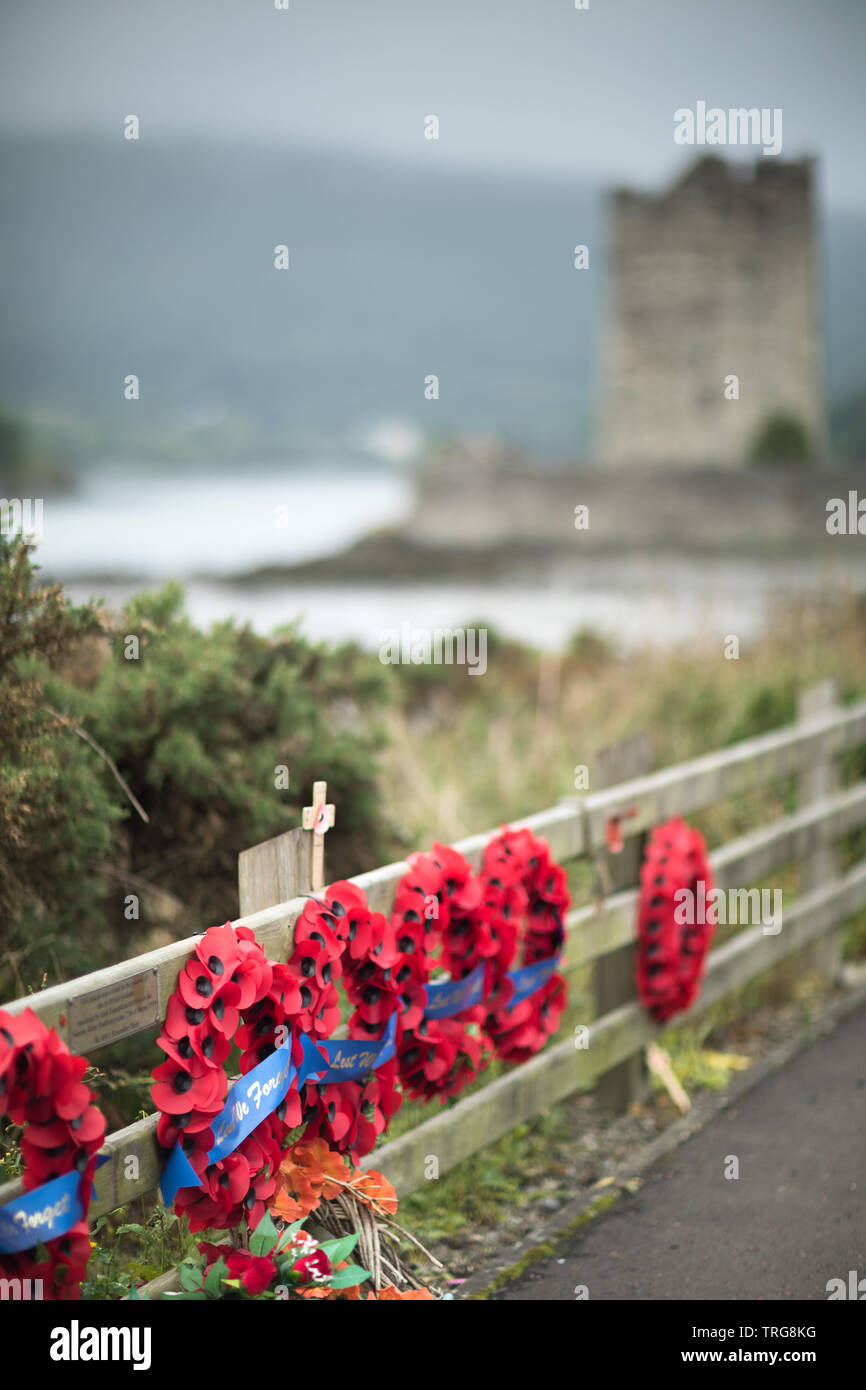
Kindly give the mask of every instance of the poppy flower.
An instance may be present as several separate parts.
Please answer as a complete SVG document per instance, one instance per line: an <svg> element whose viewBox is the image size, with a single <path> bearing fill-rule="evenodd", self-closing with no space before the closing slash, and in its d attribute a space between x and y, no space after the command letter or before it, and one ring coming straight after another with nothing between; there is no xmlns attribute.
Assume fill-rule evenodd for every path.
<svg viewBox="0 0 866 1390"><path fill-rule="evenodd" d="M210 1197L199 1188L181 1188L175 1196L175 1210L177 1214L185 1216L191 1232L195 1233L209 1229L231 1229L240 1223L243 1208L230 1208L224 1201Z"/></svg>
<svg viewBox="0 0 866 1390"><path fill-rule="evenodd" d="M289 963L298 978L309 983L311 987L314 981L320 992L324 992L331 982L342 975L342 966L339 959L337 938L330 932L327 940L323 934L328 929L321 927L309 936L298 940L297 935Z"/></svg>
<svg viewBox="0 0 866 1390"><path fill-rule="evenodd" d="M260 945L256 941L253 934L246 929L238 928L239 939L238 944L241 957L240 962L232 973L230 984L237 992L237 999L233 996L231 1001L244 1011L270 991L273 978L273 965L267 959ZM247 937L240 934L244 931L248 931Z"/></svg>
<svg viewBox="0 0 866 1390"><path fill-rule="evenodd" d="M251 1177L249 1163L239 1152L235 1151L204 1171L202 1186L214 1200L227 1200L232 1206L242 1201L249 1190Z"/></svg>
<svg viewBox="0 0 866 1390"><path fill-rule="evenodd" d="M197 941L194 948L196 955L212 976L229 978L240 959L238 940L230 924L226 923L223 927L216 926L208 929Z"/></svg>
<svg viewBox="0 0 866 1390"><path fill-rule="evenodd" d="M350 1001L356 1005L359 1016L368 1024L378 1024L387 1020L398 1008L396 986L386 978L384 971L368 961L346 988Z"/></svg>
<svg viewBox="0 0 866 1390"><path fill-rule="evenodd" d="M326 890L325 901L330 917L332 928L342 942L344 953L344 961L361 959L370 954L380 937L384 919L381 913L371 913L363 891L357 885L344 881L338 881Z"/></svg>
<svg viewBox="0 0 866 1390"><path fill-rule="evenodd" d="M426 931L433 926L444 927L448 921L448 904L445 900L445 881L441 868L430 853L415 853L409 856L409 871L400 880L393 904L393 915L403 917L409 922L424 922Z"/></svg>
<svg viewBox="0 0 866 1390"><path fill-rule="evenodd" d="M294 1016L301 1008L301 996L299 979L289 968L286 963L276 963L273 969L273 976L270 994L281 1010L284 1018Z"/></svg>
<svg viewBox="0 0 866 1390"><path fill-rule="evenodd" d="M356 962L368 958L380 941L385 925L385 916L380 913L360 912L354 911L346 917L346 941L344 951L344 970L350 968Z"/></svg>
<svg viewBox="0 0 866 1390"><path fill-rule="evenodd" d="M215 1115L205 1112L190 1111L180 1115L160 1115L157 1125L157 1140L165 1149L171 1149L178 1142L194 1137L210 1150L213 1146L214 1141L211 1126Z"/></svg>
<svg viewBox="0 0 866 1390"><path fill-rule="evenodd" d="M527 1060L541 1049L556 1030L567 1001L567 986L563 976L553 975L536 993L524 1000L513 1009L493 1016L489 1022L490 1035L495 1044L497 1055L504 1060L520 1063Z"/></svg>
<svg viewBox="0 0 866 1390"><path fill-rule="evenodd" d="M336 929L337 921L328 911L310 911L311 904L309 903L295 925L294 942L295 953L305 943L313 943L320 948L320 953L325 962L331 962L333 975L341 972L340 961L345 945L343 938ZM324 983L329 982L330 974Z"/></svg>
<svg viewBox="0 0 866 1390"><path fill-rule="evenodd" d="M481 902L483 890L481 882L476 877L469 862L455 848L435 843L432 850L432 856L442 873L449 910L449 916L453 916L455 912L462 916L469 915L477 909Z"/></svg>
<svg viewBox="0 0 866 1390"><path fill-rule="evenodd" d="M348 1146L355 1153L362 1156L372 1151L378 1139L387 1129L393 1115L399 1109L403 1099L403 1092L397 1087L398 1062L396 1057L371 1074L363 1084L359 1084L355 1100L355 1119Z"/></svg>
<svg viewBox="0 0 866 1390"><path fill-rule="evenodd" d="M303 1137L309 1139L324 1137L330 1145L340 1150L347 1148L356 1115L360 1088L354 1081L324 1084L306 1083L303 1116L306 1126Z"/></svg>
<svg viewBox="0 0 866 1390"><path fill-rule="evenodd" d="M225 1257L229 1278L239 1280L244 1291L253 1298L264 1292L277 1277L277 1265L270 1255L255 1256L246 1250L238 1249L229 1252Z"/></svg>
<svg viewBox="0 0 866 1390"><path fill-rule="evenodd" d="M194 1010L209 1009L214 1000L228 985L230 977L217 978L195 956L180 972L177 989L181 999L186 1006Z"/></svg>
<svg viewBox="0 0 866 1390"><path fill-rule="evenodd" d="M214 1145L213 1131L210 1127L194 1132L187 1129L179 1130L170 1123L174 1117L161 1115L157 1127L157 1139L162 1147L170 1152L179 1142L189 1163L201 1180L208 1166L208 1156Z"/></svg>
<svg viewBox="0 0 866 1390"><path fill-rule="evenodd" d="M335 986L330 985L318 1005L313 1015L313 1026L312 1031L315 1037L323 1039L329 1038L340 1023L341 1012L339 996Z"/></svg>
<svg viewBox="0 0 866 1390"><path fill-rule="evenodd" d="M241 1072L245 1074L277 1049L285 1035L285 1027L281 1008L273 1000L265 999L256 1004L245 1016L245 1021L237 1030L234 1041L243 1053Z"/></svg>
<svg viewBox="0 0 866 1390"><path fill-rule="evenodd" d="M194 1110L216 1115L221 1108L227 1091L227 1077L221 1068L210 1069L200 1058L192 1057L181 1066L171 1058L154 1069L153 1075L156 1083L152 1088L151 1093L154 1104L163 1113L178 1115Z"/></svg>

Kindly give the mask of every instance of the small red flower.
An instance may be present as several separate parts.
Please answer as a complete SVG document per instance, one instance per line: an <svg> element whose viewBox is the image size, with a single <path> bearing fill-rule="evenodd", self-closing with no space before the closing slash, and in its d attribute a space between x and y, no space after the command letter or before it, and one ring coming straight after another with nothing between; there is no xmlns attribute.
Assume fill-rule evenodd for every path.
<svg viewBox="0 0 866 1390"><path fill-rule="evenodd" d="M303 1283L318 1282L326 1282L333 1272L331 1264L326 1254L319 1248L306 1255L301 1256L292 1266L293 1271L299 1274Z"/></svg>
<svg viewBox="0 0 866 1390"><path fill-rule="evenodd" d="M277 1267L271 1255L254 1256L247 1250L233 1250L225 1257L229 1278L239 1280L245 1292L254 1297L265 1291L277 1276Z"/></svg>

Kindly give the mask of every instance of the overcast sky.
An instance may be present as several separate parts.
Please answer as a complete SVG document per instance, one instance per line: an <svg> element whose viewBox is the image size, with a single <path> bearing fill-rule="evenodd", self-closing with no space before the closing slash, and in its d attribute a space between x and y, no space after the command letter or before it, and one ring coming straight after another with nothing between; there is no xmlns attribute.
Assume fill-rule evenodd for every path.
<svg viewBox="0 0 866 1390"><path fill-rule="evenodd" d="M589 0L589 10L577 11L572 0L291 0L289 12L276 11L272 0L0 0L0 130L91 131L118 138L124 114L139 115L143 138L191 134L312 144L446 164L560 172L617 183L656 184L680 167L684 154L673 142L673 111L701 100L717 105L783 108L783 157L819 154L827 196L835 204L866 208L864 61L866 54L866 0ZM423 118L432 113L440 119L439 143L423 140Z"/></svg>

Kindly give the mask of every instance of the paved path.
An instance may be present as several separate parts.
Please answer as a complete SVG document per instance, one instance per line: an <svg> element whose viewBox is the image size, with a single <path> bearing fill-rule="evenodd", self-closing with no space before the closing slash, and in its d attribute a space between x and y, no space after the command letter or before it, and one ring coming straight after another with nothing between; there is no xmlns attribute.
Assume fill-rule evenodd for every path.
<svg viewBox="0 0 866 1390"><path fill-rule="evenodd" d="M855 1270L866 1280L866 1009L841 1022L832 1034L803 1049L786 1067L770 1076L646 1174L642 1188L561 1244L556 1256L536 1264L494 1296L504 1300L573 1300L576 1285L586 1285L591 1300L629 1299L644 1300L760 1299L827 1300L826 1282ZM739 1179L724 1178L727 1156L739 1158Z"/></svg>

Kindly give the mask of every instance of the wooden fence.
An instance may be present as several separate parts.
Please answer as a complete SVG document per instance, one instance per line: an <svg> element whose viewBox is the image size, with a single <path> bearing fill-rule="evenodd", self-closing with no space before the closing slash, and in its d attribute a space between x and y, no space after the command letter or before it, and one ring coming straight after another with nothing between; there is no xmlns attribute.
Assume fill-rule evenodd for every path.
<svg viewBox="0 0 866 1390"><path fill-rule="evenodd" d="M866 905L866 858L842 874L835 871L834 846L839 839L866 824L866 780L840 789L835 771L842 755L866 744L866 702L840 708L827 685L808 693L795 724L696 759L552 807L521 822L548 839L553 855L563 864L582 859L613 861L606 847L609 825L616 821L627 846L635 844L654 825L676 815L686 816L796 775L800 790L799 809L716 850L710 857L719 888L743 888L796 862L801 868L800 889L777 935L766 934L760 924L744 927L709 954L702 992L687 1017L695 1016L789 956L821 941L821 967L832 971L841 925ZM435 1156L441 1174L571 1092L588 1089L638 1057L659 1030L644 1011L629 980L622 997L589 1024L588 1046L576 1048L572 1035L550 1044L545 1051L383 1145L365 1160L385 1172L402 1196L423 1185L428 1156ZM159 1022L195 940L188 938L7 1005L15 1013L29 1006L77 1051L90 1055ZM91 1218L156 1190L162 1161L156 1141L156 1116L150 1116L108 1136L103 1152L110 1156L97 1173ZM604 899L569 913L565 969L568 974L633 947L637 891L621 882ZM306 899L295 897L238 919L253 930L271 960L285 960L290 952L294 925ZM373 909L388 912L407 865L401 861L355 877ZM478 868L490 832L458 843L456 847ZM0 1187L0 1207L19 1194L19 1182Z"/></svg>

